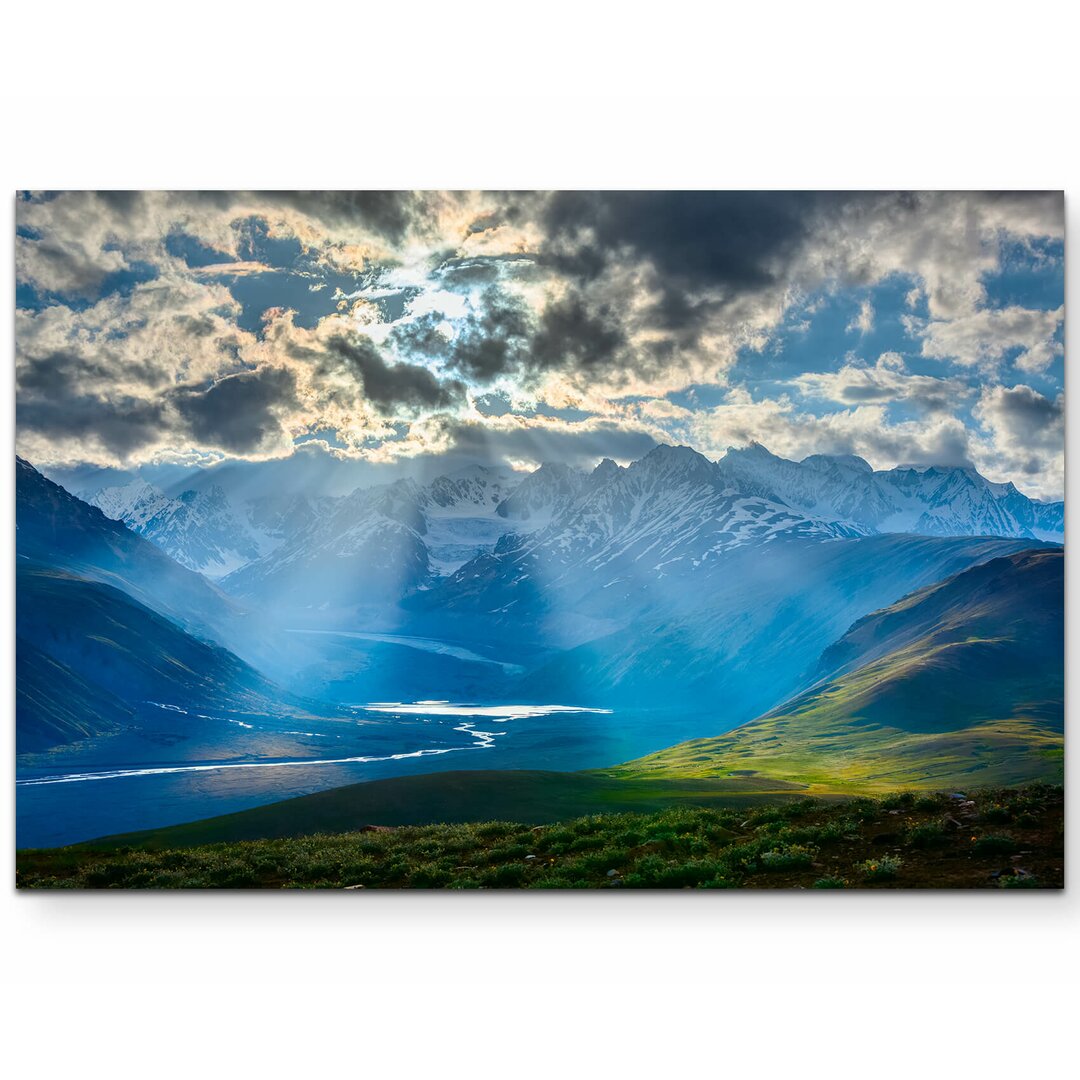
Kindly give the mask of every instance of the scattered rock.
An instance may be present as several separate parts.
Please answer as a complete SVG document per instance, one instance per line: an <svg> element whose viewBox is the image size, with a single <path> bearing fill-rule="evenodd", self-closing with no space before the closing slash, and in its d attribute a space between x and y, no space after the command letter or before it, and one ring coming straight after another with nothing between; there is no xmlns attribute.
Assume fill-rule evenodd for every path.
<svg viewBox="0 0 1080 1080"><path fill-rule="evenodd" d="M533 854L528 854L530 855L525 856L525 860L528 861L532 860L536 860L537 856Z"/></svg>
<svg viewBox="0 0 1080 1080"><path fill-rule="evenodd" d="M360 827L357 831L362 832L385 832L394 831L394 827L387 826L373 825L368 824Z"/></svg>
<svg viewBox="0 0 1080 1080"><path fill-rule="evenodd" d="M618 870L614 869L610 869L607 873L607 878L617 878L621 876Z"/></svg>

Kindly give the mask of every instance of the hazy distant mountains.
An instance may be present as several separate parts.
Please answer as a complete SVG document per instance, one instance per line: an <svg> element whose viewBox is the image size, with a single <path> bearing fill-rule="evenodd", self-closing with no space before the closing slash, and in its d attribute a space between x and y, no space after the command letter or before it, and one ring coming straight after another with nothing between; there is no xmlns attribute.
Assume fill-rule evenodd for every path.
<svg viewBox="0 0 1080 1080"><path fill-rule="evenodd" d="M249 499L210 484L170 497L143 484L95 491L93 507L44 478L26 462L17 462L17 550L27 569L107 585L140 610L124 610L124 625L145 627L148 651L169 636L151 617L161 616L189 638L220 651L198 662L218 671L222 701L255 694L248 664L297 695L331 701L411 700L418 697L565 702L623 709L691 709L712 732L746 721L814 683L820 656L858 620L912 592L980 564L1061 540L1063 506L1032 502L1010 485L991 484L974 471L939 467L875 472L858 458L820 456L790 463L755 445L713 462L687 447L661 446L625 468L606 460L589 473L550 463L527 476L475 465L423 485L407 479L327 499L289 491ZM132 699L52 649L42 622L19 658L46 716L43 726L76 733L49 687L59 663L71 670L71 697L82 696L103 730L120 723ZM56 584L46 611L63 626L62 592L75 586ZM161 648L173 657L196 647L179 637ZM138 671L167 675L151 656ZM139 633L127 633L123 649L138 649ZM192 566L213 567L214 583ZM20 585L21 606L34 590ZM94 637L89 615L81 633ZM183 693L199 696L196 680Z"/></svg>
<svg viewBox="0 0 1080 1080"><path fill-rule="evenodd" d="M755 442L745 449L731 449L718 463L719 472L737 489L757 489L813 516L846 521L873 533L901 532L928 535L996 535L1061 541L1064 527L1064 503L1039 503L1021 494L1012 483L992 484L972 468L902 466L886 471L874 471L866 461L854 456L813 455L798 463L779 458Z"/></svg>
<svg viewBox="0 0 1080 1080"><path fill-rule="evenodd" d="M409 480L358 490L347 496L310 498L299 492L246 499L214 484L170 498L142 481L83 493L87 500L162 548L180 564L222 581L223 589L241 598L309 611L358 604L382 604L420 590L435 589L452 605L461 591L475 591L493 573L492 554L504 565L542 549L546 566L580 562L672 576L706 565L731 548L783 539L827 539L891 533L946 536L993 536L1062 541L1064 504L1031 501L1011 484L993 484L972 469L937 467L875 471L859 457L817 455L798 462L781 459L755 443L712 462L688 448L661 446L625 469L606 459L589 475L560 464L546 464L524 478L507 470L473 465L423 486Z"/></svg>

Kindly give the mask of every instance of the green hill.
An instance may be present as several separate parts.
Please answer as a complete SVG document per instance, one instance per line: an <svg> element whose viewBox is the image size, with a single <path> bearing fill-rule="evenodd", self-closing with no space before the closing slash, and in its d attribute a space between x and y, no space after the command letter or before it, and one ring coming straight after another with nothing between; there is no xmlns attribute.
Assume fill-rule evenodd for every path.
<svg viewBox="0 0 1080 1080"><path fill-rule="evenodd" d="M935 788L968 784L1015 784L1036 780L1059 781L1063 772L1064 670L1063 660L1064 560L1062 551L1033 551L994 560L931 586L859 621L823 656L823 669L838 672L774 711L724 735L690 741L608 771L606 775L640 781L649 777L741 777L806 783L815 791L881 791L902 787Z"/></svg>
<svg viewBox="0 0 1080 1080"><path fill-rule="evenodd" d="M264 712L297 703L228 650L188 634L180 625L148 608L117 588L78 577L64 570L21 562L17 571L17 748L20 753L40 750L88 736L110 732L132 720L133 708L149 700L184 706L203 705Z"/></svg>
<svg viewBox="0 0 1080 1080"><path fill-rule="evenodd" d="M16 642L16 728L18 753L35 752L97 735L115 732L131 721L135 711L115 696L82 678L64 664L52 658L29 642L19 638Z"/></svg>
<svg viewBox="0 0 1080 1080"><path fill-rule="evenodd" d="M739 807L756 803L764 797L780 802L801 796L803 786L782 781L764 783L747 778L705 779L664 778L640 783L588 774L523 770L476 770L425 774L357 783L240 812L181 825L95 840L77 846L158 848L347 832L371 825L396 826L500 820L544 824L588 814L619 812L654 812L672 805Z"/></svg>

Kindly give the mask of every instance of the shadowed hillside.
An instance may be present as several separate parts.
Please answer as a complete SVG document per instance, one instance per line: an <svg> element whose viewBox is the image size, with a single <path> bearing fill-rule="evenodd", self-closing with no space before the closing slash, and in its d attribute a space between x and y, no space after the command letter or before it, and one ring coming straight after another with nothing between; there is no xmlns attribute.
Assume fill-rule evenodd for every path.
<svg viewBox="0 0 1080 1080"><path fill-rule="evenodd" d="M283 703L281 691L232 653L216 645L194 638L175 623L140 604L118 589L49 568L20 564L18 573L17 730L19 752L36 750L115 730L132 717L133 707L148 701L211 707L267 710Z"/></svg>
<svg viewBox="0 0 1080 1080"><path fill-rule="evenodd" d="M822 668L840 673L764 716L720 737L690 741L612 770L611 775L639 779L648 776L742 776L800 781L822 790L880 790L906 784L923 788L968 782L1008 784L1061 778L1063 754L1063 551L1034 551L997 559L918 592L857 622L823 657Z"/></svg>

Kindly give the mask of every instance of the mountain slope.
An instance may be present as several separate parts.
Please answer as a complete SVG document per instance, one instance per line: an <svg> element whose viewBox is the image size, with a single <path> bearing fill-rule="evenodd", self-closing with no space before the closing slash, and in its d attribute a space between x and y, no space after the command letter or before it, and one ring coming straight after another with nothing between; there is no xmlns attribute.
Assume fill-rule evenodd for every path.
<svg viewBox="0 0 1080 1080"><path fill-rule="evenodd" d="M1027 551L976 566L858 621L822 658L822 670L839 672L776 710L723 736L688 742L612 770L612 775L640 778L645 776L720 777L728 775L808 783L826 790L881 790L903 786L931 788L968 784L1013 784L1036 780L1059 780L1062 770L1064 679L1063 656L1063 552Z"/></svg>
<svg viewBox="0 0 1080 1080"><path fill-rule="evenodd" d="M894 602L911 591L984 561L1025 549L1025 541L975 538L941 538L892 535L813 544L779 543L770 546L766 560L753 548L730 553L722 569L677 607L654 606L637 610L628 626L560 654L523 679L521 695L604 704L608 707L681 707L716 715L718 724L733 726L760 714L816 680L815 665L822 651L862 615Z"/></svg>
<svg viewBox="0 0 1080 1080"><path fill-rule="evenodd" d="M17 616L19 695L17 726L20 748L34 749L112 730L132 719L133 709L150 702L242 710L271 711L288 702L279 689L229 651L193 637L174 622L138 603L119 589L47 567L27 563L19 565L17 577Z"/></svg>
<svg viewBox="0 0 1080 1080"><path fill-rule="evenodd" d="M115 733L132 720L135 711L117 697L88 681L26 640L16 638L16 752L20 754L36 752L99 735Z"/></svg>
<svg viewBox="0 0 1080 1080"><path fill-rule="evenodd" d="M276 550L223 579L223 587L233 595L255 603L301 611L324 611L335 608L384 607L423 583L430 573L429 552L423 540L427 525L419 503L422 492L412 480L358 490L335 504L330 512L296 532Z"/></svg>
<svg viewBox="0 0 1080 1080"><path fill-rule="evenodd" d="M575 591L589 576L563 574L567 565L580 561L613 570L598 587L649 576L678 577L710 568L732 548L794 537L817 539L886 533L950 536L986 535L1060 541L1063 537L1063 505L1032 502L1011 484L993 484L969 467L904 467L880 472L853 455L813 455L800 462L784 460L755 443L712 462L687 447L661 446L625 469L606 459L590 475L560 463L545 463L524 478L506 469L473 464L423 486L410 480L356 489L351 495L315 498L286 491L270 496L260 487L226 491L220 470L186 480L191 486L168 495L141 482L96 490L85 497L189 567L221 580L225 589L250 601L304 617L350 622L358 609L389 605L429 588L438 595L420 606L444 605L455 614L471 610L470 598L490 580L502 601L485 609L496 612L530 591L529 579ZM613 627L588 619L576 627L562 627L561 644L597 636ZM547 607L567 611L559 598ZM384 620L397 628L397 614Z"/></svg>
<svg viewBox="0 0 1080 1080"><path fill-rule="evenodd" d="M87 502L100 508L107 516L124 524L162 549L181 565L217 579L267 554L292 535L309 525L321 510L302 495L263 496L237 506L218 484L187 490L172 499L150 484L137 480L128 485L102 488L84 495Z"/></svg>
<svg viewBox="0 0 1080 1080"><path fill-rule="evenodd" d="M74 575L116 586L144 605L169 616L197 635L225 642L236 650L238 642L254 641L257 628L242 610L198 574L184 568L151 543L38 473L27 461L16 458L16 558L69 571Z"/></svg>
<svg viewBox="0 0 1080 1080"><path fill-rule="evenodd" d="M852 527L810 518L776 502L726 490L712 462L688 448L660 446L624 470L605 462L582 485L579 495L537 532L505 536L490 554L481 555L410 603L422 626L511 635L545 646L569 647L613 631L633 621L639 612L658 604L679 607L696 604L724 572L728 558L734 551L790 541L828 541L859 535Z"/></svg>

